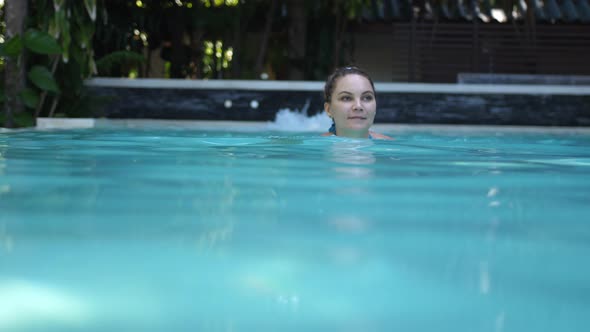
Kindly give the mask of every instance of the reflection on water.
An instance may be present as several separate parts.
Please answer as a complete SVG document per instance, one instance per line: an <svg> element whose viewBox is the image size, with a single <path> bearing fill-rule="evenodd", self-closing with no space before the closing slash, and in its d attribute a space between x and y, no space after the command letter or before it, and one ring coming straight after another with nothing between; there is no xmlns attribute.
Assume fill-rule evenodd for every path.
<svg viewBox="0 0 590 332"><path fill-rule="evenodd" d="M336 166L332 168L340 177L348 179L361 178L370 178L374 176L374 170L369 166L376 162L376 157L368 148L374 144L371 140L347 141L337 142L330 146L329 155L329 160L343 165Z"/></svg>
<svg viewBox="0 0 590 332"><path fill-rule="evenodd" d="M587 291L590 270L582 263L588 254L588 215L587 138L569 153L566 146L554 146L550 152L536 151L534 160L559 160L559 165L539 162L530 167L531 153L520 153L511 141L464 139L457 141L433 136L399 137L393 142L287 135L267 137L186 132L128 133L91 131L66 137L47 133L33 139L20 135L11 136L10 149L0 143L0 331L222 331L511 331L588 331Z"/></svg>
<svg viewBox="0 0 590 332"><path fill-rule="evenodd" d="M335 213L328 218L327 222L338 236L350 236L359 239L371 228L370 218L356 209L348 209L367 198L372 191L371 184L376 177L375 171L373 167L377 160L376 156L370 149L375 143L369 140L346 140L333 142L328 151L328 159L335 164L331 169L335 174L336 179L343 182L334 185L334 190L346 211L342 211L338 208L334 210ZM347 243L335 243L327 249L326 254L330 262L339 266L361 266L366 256L367 247L356 241L351 241Z"/></svg>
<svg viewBox="0 0 590 332"><path fill-rule="evenodd" d="M12 236L6 231L6 227L4 224L0 224L0 256L1 258L3 252L10 252L12 251L14 246L14 242Z"/></svg>
<svg viewBox="0 0 590 332"><path fill-rule="evenodd" d="M38 284L22 280L0 280L0 321L0 330L7 331L24 329L51 324L80 328L87 323L90 317L90 310L81 299L70 294L64 290L46 285Z"/></svg>
<svg viewBox="0 0 590 332"><path fill-rule="evenodd" d="M0 141L0 175L4 175L5 170L6 166L6 156L5 158L7 147L8 149L8 145L2 141Z"/></svg>

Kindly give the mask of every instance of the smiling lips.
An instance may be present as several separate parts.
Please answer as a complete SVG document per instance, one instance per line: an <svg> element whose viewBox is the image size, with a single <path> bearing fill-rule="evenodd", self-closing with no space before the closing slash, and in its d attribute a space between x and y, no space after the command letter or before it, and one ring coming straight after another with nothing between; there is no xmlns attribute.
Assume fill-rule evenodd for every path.
<svg viewBox="0 0 590 332"><path fill-rule="evenodd" d="M367 117L355 116L351 116L353 117L348 117L348 119L356 119L365 120L366 118Z"/></svg>

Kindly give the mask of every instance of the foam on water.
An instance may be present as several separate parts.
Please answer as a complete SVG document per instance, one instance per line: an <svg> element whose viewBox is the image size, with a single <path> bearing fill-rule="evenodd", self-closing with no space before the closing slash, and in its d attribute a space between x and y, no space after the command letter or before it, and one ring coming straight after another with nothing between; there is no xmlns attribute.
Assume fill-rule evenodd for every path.
<svg viewBox="0 0 590 332"><path fill-rule="evenodd" d="M267 126L269 130L285 131L290 132L327 132L332 123L332 121L325 112L322 112L309 117L305 111L293 111L289 109L281 109L276 115L274 122L269 122Z"/></svg>

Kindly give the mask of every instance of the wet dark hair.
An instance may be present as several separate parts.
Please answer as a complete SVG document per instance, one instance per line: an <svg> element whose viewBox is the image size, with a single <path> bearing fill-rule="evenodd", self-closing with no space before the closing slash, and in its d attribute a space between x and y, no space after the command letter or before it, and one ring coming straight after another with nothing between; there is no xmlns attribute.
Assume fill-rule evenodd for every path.
<svg viewBox="0 0 590 332"><path fill-rule="evenodd" d="M352 74L356 74L365 77L370 83L372 87L374 95L376 94L374 84L372 80L366 72L355 66L347 66L338 68L330 75L326 81L324 88L324 101L330 104L332 94L335 88L336 84L340 78Z"/></svg>

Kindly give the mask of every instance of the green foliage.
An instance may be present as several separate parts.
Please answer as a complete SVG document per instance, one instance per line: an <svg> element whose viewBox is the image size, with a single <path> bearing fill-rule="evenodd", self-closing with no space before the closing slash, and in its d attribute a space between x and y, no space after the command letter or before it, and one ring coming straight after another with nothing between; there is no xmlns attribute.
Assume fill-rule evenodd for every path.
<svg viewBox="0 0 590 332"><path fill-rule="evenodd" d="M22 54L24 48L25 48L37 54L57 54L61 53L61 49L54 38L48 34L34 29L28 29L22 38L18 35L13 37L4 43L0 45L0 56L16 58Z"/></svg>
<svg viewBox="0 0 590 332"><path fill-rule="evenodd" d="M34 29L29 29L22 37L17 35L8 40L0 49L0 55L11 58L15 60L21 57L26 49L36 54L45 55L60 53L61 51L55 39L48 34ZM60 90L51 72L47 67L40 65L35 65L27 72L27 77L34 86L42 91L46 91L59 94ZM18 92L18 96L25 106L35 110L41 101L38 91L31 87L27 87ZM16 118L20 115L15 114L15 124L30 124L29 117L21 118L19 123Z"/></svg>
<svg viewBox="0 0 590 332"><path fill-rule="evenodd" d="M77 98L81 98L83 81L96 72L92 42L95 31L95 23L97 16L97 0L72 1L68 0L30 0L30 16L27 22L29 28L23 36L12 39L0 48L0 54L7 54L14 58L21 56L25 48L31 52L27 57L26 62L28 66L28 87L19 92L19 97L26 107L35 109L35 116L43 114L52 115L56 109L62 109L59 103L66 102L73 104ZM53 99L52 103L45 102L48 97Z"/></svg>
<svg viewBox="0 0 590 332"><path fill-rule="evenodd" d="M30 88L24 88L19 94L19 96L23 103L28 107L32 109L33 109L39 104L40 98L39 93L36 91Z"/></svg>
<svg viewBox="0 0 590 332"><path fill-rule="evenodd" d="M161 48L161 52L153 54L171 63L170 72L172 77L204 77L204 45L206 41L214 42L222 40L225 52L232 47L237 51L237 33L245 37L239 43L246 44L246 37L246 24L255 11L263 11L268 1L212 1L208 3L200 0L187 1L161 0L143 0L139 2L133 0L104 1L104 7L108 12L108 20L104 19L99 9L96 17L98 22L94 44L97 59L121 50L126 50L141 54ZM99 68L99 74L114 76L128 77L132 70L139 69L139 77L145 76L148 65L140 67L123 64L107 70ZM216 73L215 66L211 78L230 75L230 63L226 66L220 61L223 73ZM238 62L242 54L236 51L232 63Z"/></svg>
<svg viewBox="0 0 590 332"><path fill-rule="evenodd" d="M363 9L371 6L371 0L347 0L339 2L342 7L343 5L343 10L345 14L347 19L352 20L358 18L361 14Z"/></svg>
<svg viewBox="0 0 590 332"><path fill-rule="evenodd" d="M79 92L75 94L69 94L64 91L62 95L61 100L55 111L54 116L59 117L100 117L105 115L100 113L108 103L113 102L113 97L96 96L81 84Z"/></svg>
<svg viewBox="0 0 590 332"><path fill-rule="evenodd" d="M35 119L31 113L24 111L26 112L21 112L13 115L13 122L16 126L17 127L31 127L35 125ZM0 115L0 127L4 127L4 124L6 120L5 117L5 112L1 112Z"/></svg>
<svg viewBox="0 0 590 332"><path fill-rule="evenodd" d="M52 92L58 94L60 93L60 90L51 71L48 70L48 68L41 66L37 65L32 67L27 76L35 86L42 90Z"/></svg>
<svg viewBox="0 0 590 332"><path fill-rule="evenodd" d="M76 96L80 96L82 92L83 82L83 77L81 71L80 64L76 61L72 61L66 65L58 66L54 76L55 76L61 89L62 93L62 99L67 98L74 99Z"/></svg>
<svg viewBox="0 0 590 332"><path fill-rule="evenodd" d="M23 42L21 37L19 36L14 36L14 37L10 39L3 44L0 45L0 56L7 57L16 58L22 53L23 47Z"/></svg>
<svg viewBox="0 0 590 332"><path fill-rule="evenodd" d="M24 38L24 43L25 47L34 52L38 54L60 54L62 51L55 38L44 32L39 31L34 29L30 29L25 32Z"/></svg>
<svg viewBox="0 0 590 332"><path fill-rule="evenodd" d="M84 0L84 4L91 21L96 21L97 11L97 9L96 0Z"/></svg>
<svg viewBox="0 0 590 332"><path fill-rule="evenodd" d="M19 93L19 97L27 107L36 109L38 114L64 114L68 116L79 116L85 112L75 107L88 107L92 102L83 85L84 79L96 74L115 76L125 76L135 69L141 77L146 74L141 69L146 63L144 52L162 48L162 55L168 54L167 63L173 62L176 71L182 77L209 77L258 78L252 69L259 50L248 34L260 34L268 13L270 0L221 1L127 0L106 1L88 0L28 0L30 11L27 23L28 31L22 36L17 36L0 45L0 57L20 59L19 64L27 64L28 87ZM382 0L304 0L298 3L305 8L307 25L306 55L298 59L289 59L288 46L289 17L284 15L284 8L293 2L283 2L280 10L276 10L266 58L270 71L279 79L285 77L289 66L296 66L305 72L305 79L323 79L335 65L334 61L344 61L348 37L341 23L335 17L347 22L359 20L362 13ZM172 52L172 43L182 43L185 50ZM334 43L335 38L342 38L339 43ZM210 42L214 47L203 47ZM0 102L4 96L0 90ZM55 109L50 109L53 104L57 105Z"/></svg>
<svg viewBox="0 0 590 332"><path fill-rule="evenodd" d="M98 73L103 75L107 75L111 72L118 67L137 67L145 62L145 57L142 55L135 52L127 51L116 51L107 55L96 61Z"/></svg>
<svg viewBox="0 0 590 332"><path fill-rule="evenodd" d="M18 93L18 97L27 108L35 109L35 115L28 114L15 114L15 123L19 126L34 124L34 117L43 114L52 114L56 108L60 109L60 101L75 104L76 99L81 98L83 84L83 80L96 72L92 42L95 31L95 23L97 16L97 0L76 1L70 0L29 0L29 16L27 20L28 30L21 36L16 36L0 45L0 56L17 60L18 66L27 65L27 87ZM52 103L45 103L47 97L54 98ZM4 93L0 91L0 99L4 98Z"/></svg>

